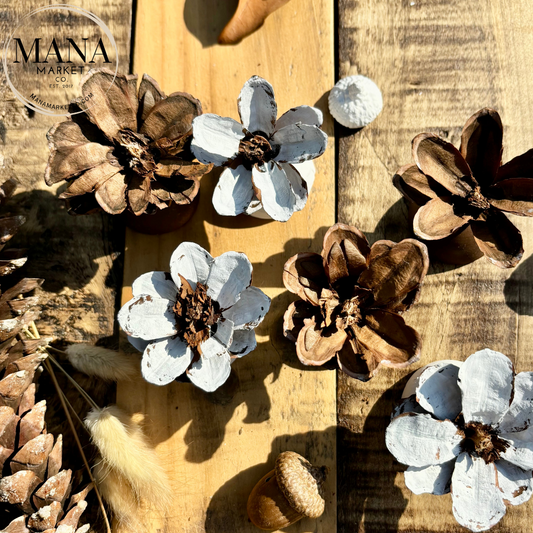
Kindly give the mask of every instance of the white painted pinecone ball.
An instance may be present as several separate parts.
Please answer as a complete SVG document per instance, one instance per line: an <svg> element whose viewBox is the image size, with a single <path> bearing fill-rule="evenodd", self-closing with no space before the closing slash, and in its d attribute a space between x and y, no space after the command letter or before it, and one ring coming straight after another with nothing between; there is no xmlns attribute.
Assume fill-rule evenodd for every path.
<svg viewBox="0 0 533 533"><path fill-rule="evenodd" d="M383 105L383 101L381 92L377 85L370 79L361 75L355 75L341 79L331 90L329 96L329 107L331 115L342 125L349 128L361 128L369 124L378 116L382 109Z"/></svg>

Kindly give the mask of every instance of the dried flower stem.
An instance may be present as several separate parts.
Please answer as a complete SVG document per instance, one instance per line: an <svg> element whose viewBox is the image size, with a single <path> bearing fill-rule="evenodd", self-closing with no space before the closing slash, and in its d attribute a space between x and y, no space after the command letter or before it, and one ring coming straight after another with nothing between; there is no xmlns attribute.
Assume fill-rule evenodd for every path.
<svg viewBox="0 0 533 533"><path fill-rule="evenodd" d="M48 347L42 349L48 354L48 359L64 374L71 383L88 403L92 408L99 408L98 404L94 401L86 391L79 385L75 379L70 376L70 375L50 353L50 350L57 352L62 354L65 353L50 346L46 346ZM32 329L33 333L27 328L23 328L24 332L32 339L36 339L41 338L37 330L34 321L29 325Z"/></svg>
<svg viewBox="0 0 533 533"><path fill-rule="evenodd" d="M107 532L112 533L111 527L107 515L105 507L96 482L83 449L82 445L76 430L67 405L65 399L64 394L59 385L52 366L48 360L45 360L43 364L47 368L55 387L66 416L85 466L92 483L93 483L94 489L101 508Z"/></svg>
<svg viewBox="0 0 533 533"><path fill-rule="evenodd" d="M50 375L57 392L81 456L95 491L103 516L107 533L112 533L110 524L104 504L95 479L93 475L71 416L69 411L69 407L73 411L80 422L82 422L66 397L57 380L53 368L48 359L42 362ZM97 405L75 380L68 375L68 374L49 353L49 357L71 381L86 400L95 407ZM30 323L31 332L28 328L24 328L24 332L31 338L35 339L39 339L40 335L34 321ZM85 427L83 421L81 426Z"/></svg>

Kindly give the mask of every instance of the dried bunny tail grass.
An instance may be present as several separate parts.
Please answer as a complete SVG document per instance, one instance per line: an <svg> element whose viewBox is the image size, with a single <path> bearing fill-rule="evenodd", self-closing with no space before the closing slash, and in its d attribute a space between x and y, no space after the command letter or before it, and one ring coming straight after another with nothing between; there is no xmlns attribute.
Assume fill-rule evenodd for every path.
<svg viewBox="0 0 533 533"><path fill-rule="evenodd" d="M65 351L71 364L79 371L91 376L96 376L106 380L113 381L130 380L140 375L140 366L139 361L134 355L128 355L112 350L96 346L85 344L75 344L67 347Z"/></svg>
<svg viewBox="0 0 533 533"><path fill-rule="evenodd" d="M100 492L113 512L114 516L118 522L119 526L131 531L142 533L146 533L146 528L143 524L138 513L140 501L129 482L116 470L109 466L104 460L100 460L93 468L93 475L100 491Z"/></svg>
<svg viewBox="0 0 533 533"><path fill-rule="evenodd" d="M95 408L90 411L85 419L85 423L91 434L92 440L97 447L105 463L114 469L130 483L133 490L139 499L144 499L163 509L167 509L170 505L171 499L169 482L165 470L161 465L155 451L148 442L140 426L115 405L102 408Z"/></svg>

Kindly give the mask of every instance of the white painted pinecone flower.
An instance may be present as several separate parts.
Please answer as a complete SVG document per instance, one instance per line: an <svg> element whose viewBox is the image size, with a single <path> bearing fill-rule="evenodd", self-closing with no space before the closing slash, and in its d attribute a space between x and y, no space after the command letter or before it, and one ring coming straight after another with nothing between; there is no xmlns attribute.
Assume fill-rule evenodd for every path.
<svg viewBox="0 0 533 533"><path fill-rule="evenodd" d="M213 204L219 215L234 216L243 213L252 214L262 209L274 220L287 221L294 212L302 210L306 204L309 190L314 180L315 168L311 160L323 154L327 145L327 134L320 129L323 119L322 112L314 107L301 106L290 109L277 120L277 107L272 86L266 80L254 75L244 85L238 99L238 109L242 124L233 119L212 114L204 114L193 119L193 137L191 148L196 158L203 163L212 163L216 166L226 166L215 189L213 196Z"/></svg>
<svg viewBox="0 0 533 533"><path fill-rule="evenodd" d="M386 443L389 450L399 462L409 466L405 474L405 485L416 494L427 493L441 495L452 491L453 515L461 525L473 531L485 531L498 523L505 514L507 505L517 505L528 501L532 493L533 443L533 372L523 372L515 375L511 361L503 354L486 349L472 355L463 363L426 367L420 375L416 389L417 404L407 399L407 405L416 406L393 418L386 432Z"/></svg>
<svg viewBox="0 0 533 533"><path fill-rule="evenodd" d="M130 342L143 353L142 362L142 375L148 382L158 385L165 385L185 373L193 384L209 392L214 391L229 378L232 361L249 353L256 347L255 328L263 319L270 307L270 298L259 289L251 286L252 266L245 254L229 251L214 259L206 250L194 243L184 242L173 252L170 262L170 272L148 272L136 279L132 286L133 298L122 307L118 315L119 324L130 338Z"/></svg>

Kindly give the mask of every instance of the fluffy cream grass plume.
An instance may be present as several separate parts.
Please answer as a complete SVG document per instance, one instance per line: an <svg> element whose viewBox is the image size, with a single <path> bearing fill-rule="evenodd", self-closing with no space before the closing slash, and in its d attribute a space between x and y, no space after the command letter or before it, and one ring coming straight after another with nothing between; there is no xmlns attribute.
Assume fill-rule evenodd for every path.
<svg viewBox="0 0 533 533"><path fill-rule="evenodd" d="M121 474L111 467L105 461L101 460L93 467L93 473L95 480L102 495L112 510L115 518L120 526L130 531L134 531L138 533L147 531L139 515L139 506L140 502L131 485Z"/></svg>
<svg viewBox="0 0 533 533"><path fill-rule="evenodd" d="M85 419L85 423L91 434L93 442L99 450L104 468L114 470L119 476L114 476L113 483L117 479L128 482L137 500L147 500L160 509L168 509L171 500L170 485L165 470L161 465L155 451L148 442L140 426L115 405L102 408L95 408L90 411Z"/></svg>
<svg viewBox="0 0 533 533"><path fill-rule="evenodd" d="M130 380L140 375L140 363L137 357L112 350L82 343L68 346L65 351L71 364L79 371L91 376L95 376L110 381L115 381Z"/></svg>

